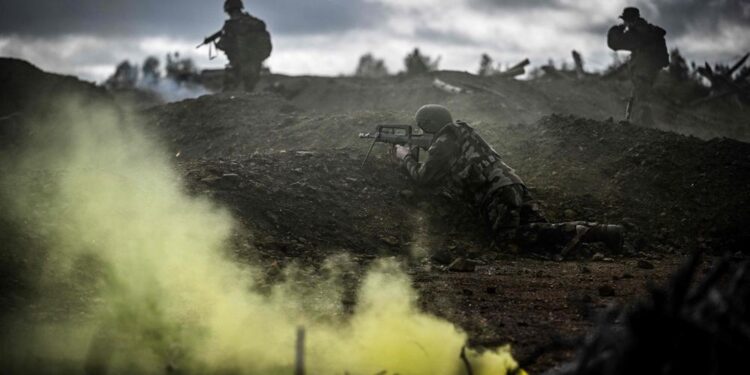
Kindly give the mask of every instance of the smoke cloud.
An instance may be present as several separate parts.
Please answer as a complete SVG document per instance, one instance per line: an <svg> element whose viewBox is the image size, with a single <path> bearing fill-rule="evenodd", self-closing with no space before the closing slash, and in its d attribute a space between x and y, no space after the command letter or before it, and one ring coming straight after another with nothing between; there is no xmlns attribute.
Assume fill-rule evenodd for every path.
<svg viewBox="0 0 750 375"><path fill-rule="evenodd" d="M60 373L163 373L167 370L188 373L228 372L237 373L289 374L293 371L296 327L306 327L307 371L318 374L333 373L371 374L383 371L406 374L461 374L465 370L458 356L467 336L450 323L418 310L409 280L394 262L381 262L373 266L360 287L354 313L346 313L341 307L342 286L336 277L346 262L331 260L328 275L303 280L307 287L300 287L294 274L314 275L309 272L287 270L290 280L259 293L258 268L240 263L229 256L235 223L228 211L203 198L186 194L178 174L157 141L139 128L137 120L116 109L79 102L66 102L52 121L40 120L26 152L0 163L8 172L0 185L3 205L12 207L12 218L45 245L43 272L39 282L40 300L27 307L0 339L6 351L0 364L9 372ZM503 374L517 366L506 348L481 353L469 353L476 374Z"/></svg>

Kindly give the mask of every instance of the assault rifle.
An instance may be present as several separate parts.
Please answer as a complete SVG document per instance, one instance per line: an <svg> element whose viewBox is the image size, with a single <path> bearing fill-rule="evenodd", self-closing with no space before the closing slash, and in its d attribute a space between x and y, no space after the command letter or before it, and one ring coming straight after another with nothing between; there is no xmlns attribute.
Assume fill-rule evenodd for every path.
<svg viewBox="0 0 750 375"><path fill-rule="evenodd" d="M223 32L223 29L205 38L203 42L196 47L196 49L208 44L211 43L215 42L218 38L222 36Z"/></svg>
<svg viewBox="0 0 750 375"><path fill-rule="evenodd" d="M402 145L415 146L427 150L432 143L433 135L429 134L415 133L411 125L391 124L377 125L374 133L360 133L358 138L363 138L374 139L361 166L364 166L370 155L374 146L377 142L395 145Z"/></svg>
<svg viewBox="0 0 750 375"><path fill-rule="evenodd" d="M223 29L205 38L204 39L202 43L195 47L198 49L205 45L206 45L210 43L213 45L217 39L221 37L223 34ZM209 59L212 60L217 56L215 55L212 56L212 50L210 45L209 47Z"/></svg>

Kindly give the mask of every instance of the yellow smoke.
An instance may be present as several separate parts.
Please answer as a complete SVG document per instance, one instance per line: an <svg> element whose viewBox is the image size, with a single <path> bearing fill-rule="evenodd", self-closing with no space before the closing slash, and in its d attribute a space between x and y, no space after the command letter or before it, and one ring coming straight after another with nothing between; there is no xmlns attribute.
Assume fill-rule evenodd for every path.
<svg viewBox="0 0 750 375"><path fill-rule="evenodd" d="M18 346L10 359L15 368L45 370L44 363L65 364L62 368L116 373L164 373L166 369L189 373L223 372L263 374L291 374L294 367L295 330L300 326L306 328L306 367L310 374L371 374L383 371L404 374L465 374L459 355L467 336L450 323L419 311L415 306L416 294L395 262L378 262L364 279L353 315L340 311L341 285L321 277L311 281L318 287L314 296L301 292L293 279L264 293L257 292L255 277L259 271L227 257L234 222L228 212L206 199L188 195L163 149L131 120L112 108L65 104L54 122L39 127L31 148L8 167L11 181L2 195L14 205L17 218L52 244L46 256L44 277L40 281L45 295L36 309L50 310L47 318L23 318L29 324L15 323L10 333ZM505 347L495 352L469 353L476 374L503 374L517 366Z"/></svg>

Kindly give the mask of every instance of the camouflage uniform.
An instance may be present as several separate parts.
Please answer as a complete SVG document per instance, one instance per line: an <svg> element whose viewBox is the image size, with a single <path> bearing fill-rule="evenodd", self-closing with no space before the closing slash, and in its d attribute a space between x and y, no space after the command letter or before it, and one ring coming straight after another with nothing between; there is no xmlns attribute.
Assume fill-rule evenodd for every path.
<svg viewBox="0 0 750 375"><path fill-rule="evenodd" d="M224 85L224 91L236 90L241 83L244 89L249 92L253 90L260 78L260 74L263 61L270 56L272 46L269 34L263 21L243 11L238 17L227 20L224 25L222 36L216 44L217 48L225 52L230 63L226 71Z"/></svg>
<svg viewBox="0 0 750 375"><path fill-rule="evenodd" d="M449 195L462 198L477 208L481 214L496 244L513 244L527 249L534 248L545 250L562 248L563 256L580 242L606 242L610 246L616 248L622 245L620 234L612 235L615 226L584 222L548 223L537 201L533 199L523 182L513 169L503 162L497 152L489 145L467 123L456 121L445 126L435 134L434 139L428 150L430 156L420 164L413 149L403 160L403 165L411 178L420 185L443 187Z"/></svg>
<svg viewBox="0 0 750 375"><path fill-rule="evenodd" d="M528 246L551 242L558 243L572 236L576 227L548 223L537 202L532 198L523 182L513 169L503 162L497 152L490 146L465 122L458 121L447 125L437 133L428 151L430 156L423 163L419 163L414 152L404 158L403 164L411 178L418 184L428 186L443 186L450 195L460 197L474 206L480 211L489 231L493 234L498 242L512 241L524 246Z"/></svg>
<svg viewBox="0 0 750 375"><path fill-rule="evenodd" d="M639 122L650 126L653 122L649 104L651 91L660 70L669 65L669 57L664 37L667 33L663 28L647 23L643 18L638 18L631 26L619 25L613 26L608 33L608 46L615 51L622 50L631 51L630 70L631 81L633 86L631 94L633 108L635 113L633 117Z"/></svg>

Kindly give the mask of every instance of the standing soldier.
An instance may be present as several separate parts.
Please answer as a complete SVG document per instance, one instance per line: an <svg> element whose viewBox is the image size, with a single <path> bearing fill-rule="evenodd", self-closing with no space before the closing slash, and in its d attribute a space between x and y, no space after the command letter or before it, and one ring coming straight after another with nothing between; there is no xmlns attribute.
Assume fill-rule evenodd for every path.
<svg viewBox="0 0 750 375"><path fill-rule="evenodd" d="M262 64L271 54L272 46L270 36L266 28L265 22L243 11L244 6L241 0L225 0L224 10L230 17L223 26L219 39L216 44L217 48L225 52L230 64L226 67L224 83L224 91L232 91L241 88L250 93L259 81Z"/></svg>
<svg viewBox="0 0 750 375"><path fill-rule="evenodd" d="M631 52L630 69L631 82L633 87L626 111L626 120L633 118L642 125L653 125L653 118L649 104L649 95L660 70L669 65L669 56L665 40L666 31L660 27L650 24L640 16L639 9L632 7L624 8L623 14L619 16L624 23L611 27L608 33L608 45L613 51L624 50Z"/></svg>

